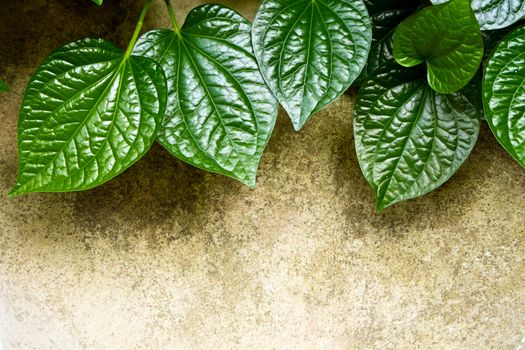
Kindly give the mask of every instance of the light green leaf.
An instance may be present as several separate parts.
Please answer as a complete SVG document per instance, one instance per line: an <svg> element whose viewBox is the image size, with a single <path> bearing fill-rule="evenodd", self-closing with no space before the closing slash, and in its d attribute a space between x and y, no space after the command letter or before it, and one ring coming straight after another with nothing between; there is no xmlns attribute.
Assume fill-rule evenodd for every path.
<svg viewBox="0 0 525 350"><path fill-rule="evenodd" d="M520 27L506 36L495 49L485 68L483 82L483 101L486 118L493 133L500 143L515 160L525 167L525 27Z"/></svg>
<svg viewBox="0 0 525 350"><path fill-rule="evenodd" d="M253 35L254 47L261 71L271 90L287 111L296 130L300 130L312 115L330 103L347 89L358 76L365 65L371 41L371 23L364 3L360 0L263 0L254 22Z"/></svg>
<svg viewBox="0 0 525 350"><path fill-rule="evenodd" d="M9 86L2 80L0 78L0 92L9 92L10 90Z"/></svg>
<svg viewBox="0 0 525 350"><path fill-rule="evenodd" d="M470 102L469 98L460 92L448 95L439 94L429 87L423 75L411 70L391 68L383 70L361 87L357 97L354 121L354 131L357 154L362 171L376 194L378 212L397 202L421 196L437 188L449 179L468 157L477 139L480 125L480 110Z"/></svg>
<svg viewBox="0 0 525 350"><path fill-rule="evenodd" d="M434 90L440 93L449 93L457 91L466 85L472 78L478 69L483 55L483 42L479 26L470 7L468 0L453 0L445 4L427 7L403 21L396 30L394 36L394 56L397 62L406 67L411 67L426 62L427 70L427 78L430 85Z"/></svg>
<svg viewBox="0 0 525 350"><path fill-rule="evenodd" d="M86 39L65 45L48 56L33 76L26 91L20 114L18 134L19 144L19 175L15 186L10 194L14 196L31 192L53 192L85 190L104 183L119 174L143 156L152 144L163 116L166 102L166 83L161 67L152 60L141 57L127 57L110 42L100 39Z"/></svg>
<svg viewBox="0 0 525 350"><path fill-rule="evenodd" d="M525 0L472 0L471 5L473 10L482 30L491 30L504 28L513 24L525 16ZM439 4L447 2L449 0L430 0L435 4Z"/></svg>
<svg viewBox="0 0 525 350"><path fill-rule="evenodd" d="M103 4L103 0L92 0L93 2L100 6L101 5Z"/></svg>
<svg viewBox="0 0 525 350"><path fill-rule="evenodd" d="M157 60L165 70L168 83L169 101L163 126L158 138L160 143L177 157L199 168L231 177L251 187L255 187L257 170L260 159L273 130L277 114L277 102L268 89L258 69L251 43L251 24L234 11L219 5L205 5L192 10L180 32L166 30L155 30L147 33L140 38L133 52Z"/></svg>

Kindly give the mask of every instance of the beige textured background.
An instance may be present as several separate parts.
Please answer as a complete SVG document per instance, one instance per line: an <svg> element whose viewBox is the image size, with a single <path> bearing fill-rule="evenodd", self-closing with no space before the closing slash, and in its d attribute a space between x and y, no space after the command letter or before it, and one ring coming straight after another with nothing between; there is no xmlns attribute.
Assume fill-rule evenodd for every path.
<svg viewBox="0 0 525 350"><path fill-rule="evenodd" d="M109 1L97 10L86 2L71 0L6 1L0 7L0 73L15 91L0 95L0 340L4 350L19 349L519 349L525 348L525 172L508 157L484 127L473 155L451 181L429 196L398 205L377 216L372 193L360 173L353 148L351 95L346 95L316 116L301 134L295 133L283 112L262 162L256 191L224 178L199 171L173 158L158 146L126 173L97 190L74 194L38 194L15 199L6 198L17 172L16 129L17 113L25 86L35 68L51 49L83 36L103 36L125 47L142 4L131 1ZM168 26L161 1L156 1L145 28ZM258 1L224 1L252 19ZM178 12L181 22L187 11L201 1L179 0Z"/></svg>

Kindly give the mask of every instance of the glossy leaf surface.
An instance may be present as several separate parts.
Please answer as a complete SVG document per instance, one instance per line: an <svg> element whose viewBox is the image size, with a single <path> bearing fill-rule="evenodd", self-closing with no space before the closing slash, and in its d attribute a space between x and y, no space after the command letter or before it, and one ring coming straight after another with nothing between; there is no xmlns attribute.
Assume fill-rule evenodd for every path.
<svg viewBox="0 0 525 350"><path fill-rule="evenodd" d="M258 69L251 43L251 24L234 11L219 5L205 5L192 10L179 34L169 30L155 30L147 33L140 38L134 52L154 59L160 63L166 72L169 92L169 101L163 126L158 138L160 143L177 157L199 168L232 177L251 187L255 186L257 168L264 149L272 133L277 114L277 102L267 87Z"/></svg>
<svg viewBox="0 0 525 350"><path fill-rule="evenodd" d="M429 87L423 74L416 74L413 70L399 69L386 69L364 84L358 93L354 120L354 131L357 154L362 171L376 194L378 212L399 201L421 196L437 188L450 178L467 158L476 142L480 125L480 111L461 93L446 95L439 94Z"/></svg>
<svg viewBox="0 0 525 350"><path fill-rule="evenodd" d="M478 69L483 55L483 42L479 26L470 7L468 0L453 0L445 4L427 7L403 21L396 30L394 36L394 56L397 62L403 66L410 67L423 63L427 65L427 78L430 86L439 93L449 93L457 91L466 85L472 78Z"/></svg>
<svg viewBox="0 0 525 350"><path fill-rule="evenodd" d="M486 118L493 133L501 144L513 158L525 167L525 27L520 27L506 36L496 48L485 67L483 85L483 101Z"/></svg>
<svg viewBox="0 0 525 350"><path fill-rule="evenodd" d="M368 76L372 76L378 69L387 65L391 65L395 60L393 54L393 35L396 28L402 21L415 11L420 4L419 0L401 0L397 1L383 0L365 0L365 4L371 17L373 34L371 47L367 63L360 77L360 81Z"/></svg>
<svg viewBox="0 0 525 350"><path fill-rule="evenodd" d="M2 80L0 78L0 92L9 92L10 90L9 86Z"/></svg>
<svg viewBox="0 0 525 350"><path fill-rule="evenodd" d="M153 143L164 112L167 94L164 75L160 66L150 59L139 57L125 57L122 51L109 42L101 39L85 39L64 46L55 51L42 63L33 76L26 91L20 114L18 134L19 144L19 176L11 195L18 195L30 192L44 192L77 191L91 188L111 179L140 159Z"/></svg>
<svg viewBox="0 0 525 350"><path fill-rule="evenodd" d="M360 0L263 0L254 23L253 34L254 50L264 77L269 87L288 113L296 130L300 130L312 115L322 109L345 91L359 75L365 65L371 42L371 29L370 20L364 3Z"/></svg>
<svg viewBox="0 0 525 350"><path fill-rule="evenodd" d="M471 0L471 6L474 11L482 30L491 30L504 28L513 24L525 16L525 0ZM447 2L449 0L430 0L435 4L439 4Z"/></svg>

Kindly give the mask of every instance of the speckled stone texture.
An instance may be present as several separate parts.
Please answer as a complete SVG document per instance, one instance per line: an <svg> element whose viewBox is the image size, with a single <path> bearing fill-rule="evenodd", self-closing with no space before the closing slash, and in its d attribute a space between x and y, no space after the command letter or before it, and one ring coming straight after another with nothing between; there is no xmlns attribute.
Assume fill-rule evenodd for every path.
<svg viewBox="0 0 525 350"><path fill-rule="evenodd" d="M280 114L275 132L262 161L257 190L251 190L226 178L202 172L173 158L159 146L123 175L96 190L72 194L36 194L9 200L6 194L15 181L17 169L16 130L18 108L30 75L48 52L66 42L87 36L101 36L126 46L142 3L110 0L99 9L82 0L3 1L0 10L0 74L13 88L13 93L0 95L0 342L4 349L487 349L525 349L525 172L498 146L485 125L472 157L444 187L423 198L396 205L379 216L374 211L374 197L359 169L353 146L352 126L353 96L349 93L312 119L302 133L295 133L284 113ZM145 29L168 26L161 0L156 0ZM233 0L225 2L252 19L258 2ZM177 0L180 22L190 9L203 1Z"/></svg>

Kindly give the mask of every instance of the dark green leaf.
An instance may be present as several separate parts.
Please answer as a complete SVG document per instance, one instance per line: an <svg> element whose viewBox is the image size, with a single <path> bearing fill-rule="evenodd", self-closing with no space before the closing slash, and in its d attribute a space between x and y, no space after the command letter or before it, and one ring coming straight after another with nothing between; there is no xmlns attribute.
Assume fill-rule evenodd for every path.
<svg viewBox="0 0 525 350"><path fill-rule="evenodd" d="M311 116L327 105L344 92L360 74L366 62L371 41L371 29L370 20L365 6L361 0L264 0L255 19L253 33L255 54L264 77L270 88L289 114L295 129L300 130Z"/></svg>
<svg viewBox="0 0 525 350"><path fill-rule="evenodd" d="M480 112L462 92L446 95L439 94L429 87L423 74L417 74L413 70L399 69L387 69L380 72L372 79L365 82L358 93L354 121L354 130L357 154L362 171L376 194L378 212L399 201L421 196L437 188L450 178L467 158L476 142L480 124Z"/></svg>
<svg viewBox="0 0 525 350"><path fill-rule="evenodd" d="M0 78L0 92L9 92L10 90L9 86L2 80Z"/></svg>
<svg viewBox="0 0 525 350"><path fill-rule="evenodd" d="M432 6L425 8L408 18L399 25L394 34L394 56L397 62L403 66L410 67L426 62L427 68L427 78L430 85L434 90L440 93L449 93L457 91L466 85L472 78L478 69L483 55L483 42L479 26L470 7L468 0L453 0L445 4Z"/></svg>
<svg viewBox="0 0 525 350"><path fill-rule="evenodd" d="M525 16L525 0L472 0L471 5L482 30L490 30L504 28L511 25ZM447 2L449 0L432 0L432 3L439 4Z"/></svg>
<svg viewBox="0 0 525 350"><path fill-rule="evenodd" d="M134 52L157 60L165 70L168 82L169 100L163 127L159 135L159 142L177 157L199 168L232 177L251 187L255 186L257 168L264 149L271 135L277 117L277 102L268 89L258 69L251 45L251 24L234 11L219 5L205 5L192 10L179 34L169 30L155 30L147 33L139 39Z"/></svg>
<svg viewBox="0 0 525 350"><path fill-rule="evenodd" d="M525 167L525 27L520 27L506 36L496 48L485 67L483 85L483 101L486 118L493 133L501 144L521 165Z"/></svg>
<svg viewBox="0 0 525 350"><path fill-rule="evenodd" d="M415 11L420 4L419 0L403 0L399 1L383 0L366 0L365 3L371 17L373 34L372 43L369 56L367 62L359 79L362 80L369 76L371 76L379 69L387 65L391 65L395 60L393 54L393 33L398 24Z"/></svg>
<svg viewBox="0 0 525 350"><path fill-rule="evenodd" d="M85 190L101 184L119 174L143 156L152 144L163 116L166 102L166 83L161 67L152 60L141 57L127 57L110 42L100 39L86 39L65 45L48 56L33 76L26 91L20 114L19 125L19 177L10 195L18 195L30 192L52 192Z"/></svg>

